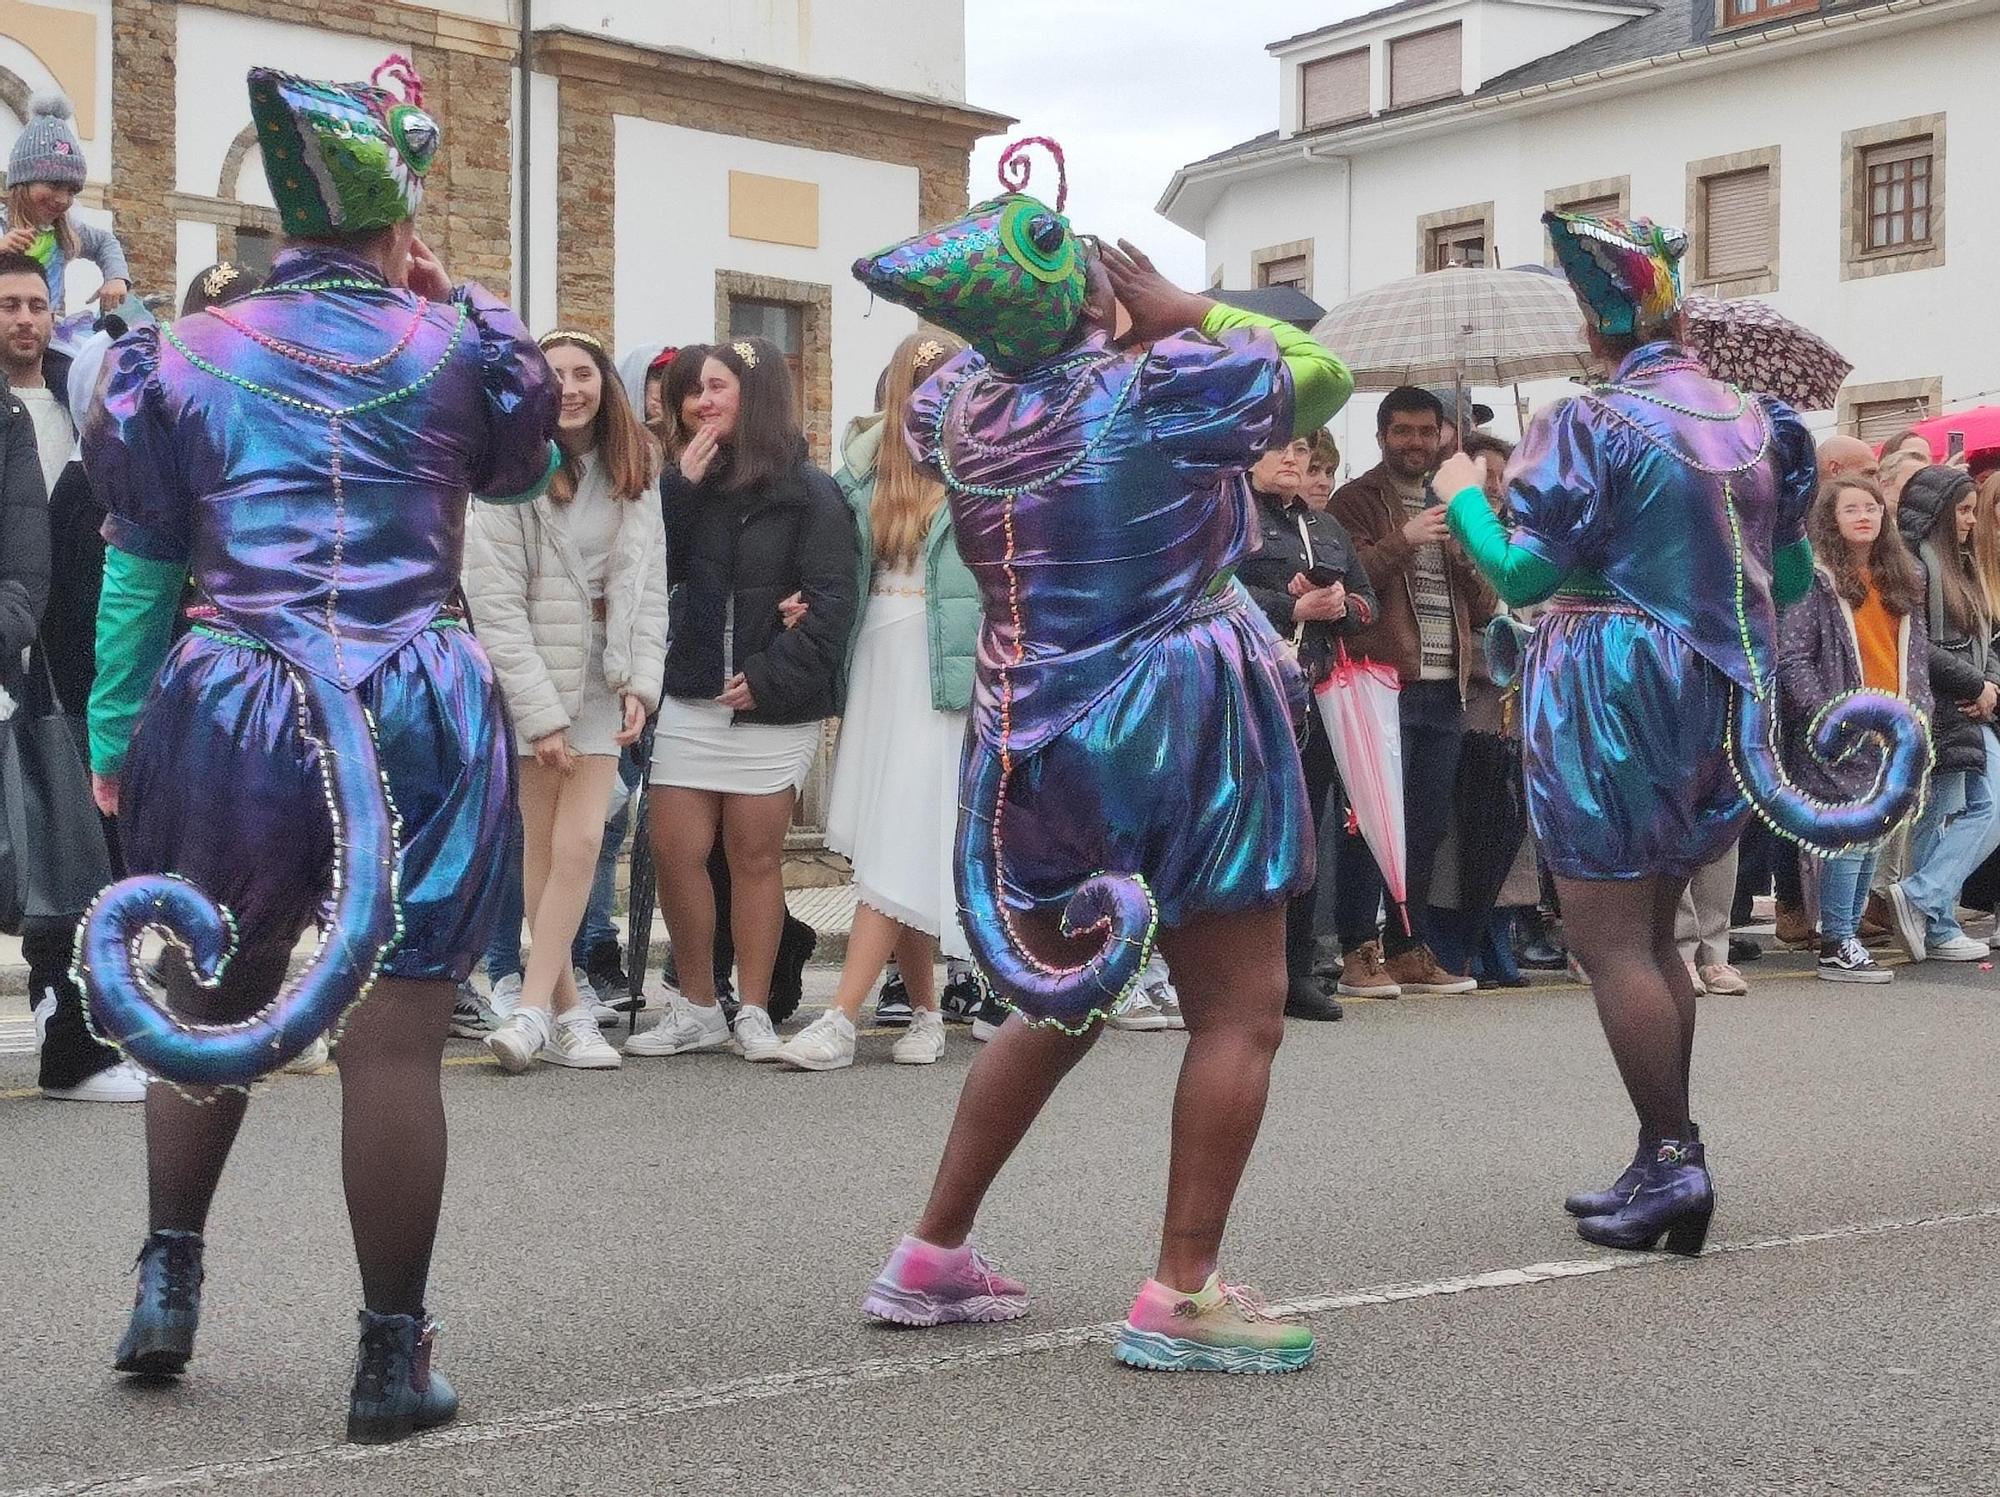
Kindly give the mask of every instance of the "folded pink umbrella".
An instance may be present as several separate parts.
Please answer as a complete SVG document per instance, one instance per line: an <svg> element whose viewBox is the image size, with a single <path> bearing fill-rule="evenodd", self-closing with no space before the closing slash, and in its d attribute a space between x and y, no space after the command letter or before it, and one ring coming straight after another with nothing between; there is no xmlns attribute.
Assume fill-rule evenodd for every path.
<svg viewBox="0 0 2000 1497"><path fill-rule="evenodd" d="M1406 933L1410 928L1407 907L1407 862L1400 722L1400 678L1393 665L1351 658L1342 645L1331 676L1315 689L1315 698L1333 750L1355 823L1373 854L1390 898L1401 912Z"/></svg>

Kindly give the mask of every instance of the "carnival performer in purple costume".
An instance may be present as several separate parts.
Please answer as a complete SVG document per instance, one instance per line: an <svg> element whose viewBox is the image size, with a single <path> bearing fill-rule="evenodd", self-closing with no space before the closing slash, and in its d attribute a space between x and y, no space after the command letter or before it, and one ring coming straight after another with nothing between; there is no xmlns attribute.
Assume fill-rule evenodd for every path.
<svg viewBox="0 0 2000 1497"><path fill-rule="evenodd" d="M913 398L907 436L917 460L945 482L959 547L981 590L984 618L962 789L956 883L970 946L1011 1016L971 1070L928 1208L867 1295L867 1313L900 1324L1009 1320L1027 1313L1026 1292L966 1245L982 1197L1058 1084L1091 1047L1105 1015L1140 976L1158 932L1182 996L1189 1034L1174 1116L1167 1218L1156 1271L1135 1302L1116 1355L1138 1367L1249 1372L1297 1371L1312 1358L1312 1332L1273 1317L1216 1272L1225 1220L1259 1126L1284 1017L1284 901L1311 879L1313 844L1294 726L1303 682L1232 574L1252 535L1244 473L1267 446L1320 427L1352 389L1346 369L1307 336L1173 288L1136 250L1086 247L1056 210L1027 195L1018 144L1002 160L1003 197L855 266L864 284L965 338L972 350L944 367ZM1127 336L1112 336L1119 302L1131 319Z"/></svg>
<svg viewBox="0 0 2000 1497"><path fill-rule="evenodd" d="M545 361L512 313L475 285L454 289L411 223L439 137L409 64L393 57L380 71L403 88L317 83L257 69L249 75L251 110L288 241L263 292L123 339L111 353L83 448L110 517L90 739L101 805L119 815L130 878L106 891L85 921L77 961L98 1029L157 1077L147 1101L150 1225L120 1371L175 1376L191 1356L199 1307L206 1214L246 1108L246 1085L332 1028L343 1090L343 1174L365 1300L347 1435L357 1442L387 1441L453 1417L458 1401L432 1363L436 1332L424 1295L446 1166L439 1065L455 989L487 941L512 796L512 740L489 665L455 604L468 493L532 498L550 474L557 403ZM149 928L168 937L167 1008L145 990L135 960ZM191 633L169 650L175 614L190 575L200 596ZM322 938L304 973L284 982L292 946L313 922Z"/></svg>
<svg viewBox="0 0 2000 1497"><path fill-rule="evenodd" d="M1550 213L1544 220L1583 310L1591 348L1612 374L1608 383L1542 410L1531 425L1510 468L1509 498L1518 526L1509 537L1485 499L1478 462L1458 454L1436 476L1453 531L1510 606L1555 600L1527 648L1524 725L1530 811L1540 847L1556 876L1569 940L1591 982L1603 1027L1640 1121L1639 1151L1611 1190L1573 1194L1566 1203L1584 1239L1611 1247L1700 1252L1715 1203L1703 1142L1688 1112L1696 994L1675 946L1675 913L1691 873L1728 851L1752 810L1811 851L1837 852L1882 838L1915 810L1929 761L1925 724L1901 699L1864 691L1836 703L1813 728L1812 750L1829 761L1860 752L1877 763L1871 794L1849 804L1814 801L1788 780L1776 748L1776 613L1810 586L1812 557L1802 528L1817 486L1812 438L1784 404L1713 380L1684 346L1680 310L1684 234L1649 223Z"/></svg>

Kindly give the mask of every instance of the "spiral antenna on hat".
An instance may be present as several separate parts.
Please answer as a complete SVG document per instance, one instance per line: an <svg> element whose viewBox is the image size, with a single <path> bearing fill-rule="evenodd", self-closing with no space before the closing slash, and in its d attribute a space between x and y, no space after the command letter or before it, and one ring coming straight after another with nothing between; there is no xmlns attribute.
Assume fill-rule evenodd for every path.
<svg viewBox="0 0 2000 1497"><path fill-rule="evenodd" d="M1053 159L1058 178L1055 210L1059 214L1065 211L1067 195L1066 155L1058 142L1049 137L1033 136L1023 138L1009 145L999 160L998 173L1002 187L1011 192L1026 191L1032 172L1032 163L1025 154L1027 148L1038 145L1047 149Z"/></svg>
<svg viewBox="0 0 2000 1497"><path fill-rule="evenodd" d="M390 54L370 75L371 85L382 86L385 77L393 84L400 87L403 101L420 109L424 103L424 83L413 61L403 53Z"/></svg>

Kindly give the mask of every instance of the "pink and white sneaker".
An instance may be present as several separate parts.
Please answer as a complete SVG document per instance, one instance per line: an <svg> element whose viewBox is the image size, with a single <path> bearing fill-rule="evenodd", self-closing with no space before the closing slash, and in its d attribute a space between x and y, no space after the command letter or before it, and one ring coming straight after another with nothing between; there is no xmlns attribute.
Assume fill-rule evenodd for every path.
<svg viewBox="0 0 2000 1497"><path fill-rule="evenodd" d="M1251 1290L1223 1283L1218 1272L1198 1291L1190 1295L1150 1279L1141 1289L1114 1346L1114 1357L1127 1365L1147 1370L1263 1374L1303 1371L1312 1361L1317 1346L1312 1331L1294 1319L1274 1312Z"/></svg>
<svg viewBox="0 0 2000 1497"><path fill-rule="evenodd" d="M904 1236L863 1301L864 1312L875 1319L903 1326L926 1327L949 1323L994 1323L1022 1318L1029 1313L1026 1286L1007 1278L971 1247L942 1248L912 1236Z"/></svg>

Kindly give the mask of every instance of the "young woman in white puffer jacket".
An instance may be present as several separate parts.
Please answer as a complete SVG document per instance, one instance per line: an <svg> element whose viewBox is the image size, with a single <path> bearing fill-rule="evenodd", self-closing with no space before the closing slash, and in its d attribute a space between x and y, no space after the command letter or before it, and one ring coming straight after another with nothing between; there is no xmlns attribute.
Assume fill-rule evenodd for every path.
<svg viewBox="0 0 2000 1497"><path fill-rule="evenodd" d="M589 1007L580 1005L570 962L571 945L586 905L621 750L636 741L660 700L668 615L665 543L652 449L600 342L588 334L563 330L540 341L561 386L560 465L545 495L525 506L474 505L467 533L466 586L477 636L487 651L512 716L519 744L524 887L531 943L518 1006L486 1042L505 1069L519 1073L539 1060L582 1069L616 1069L622 1058L603 1040Z"/></svg>

